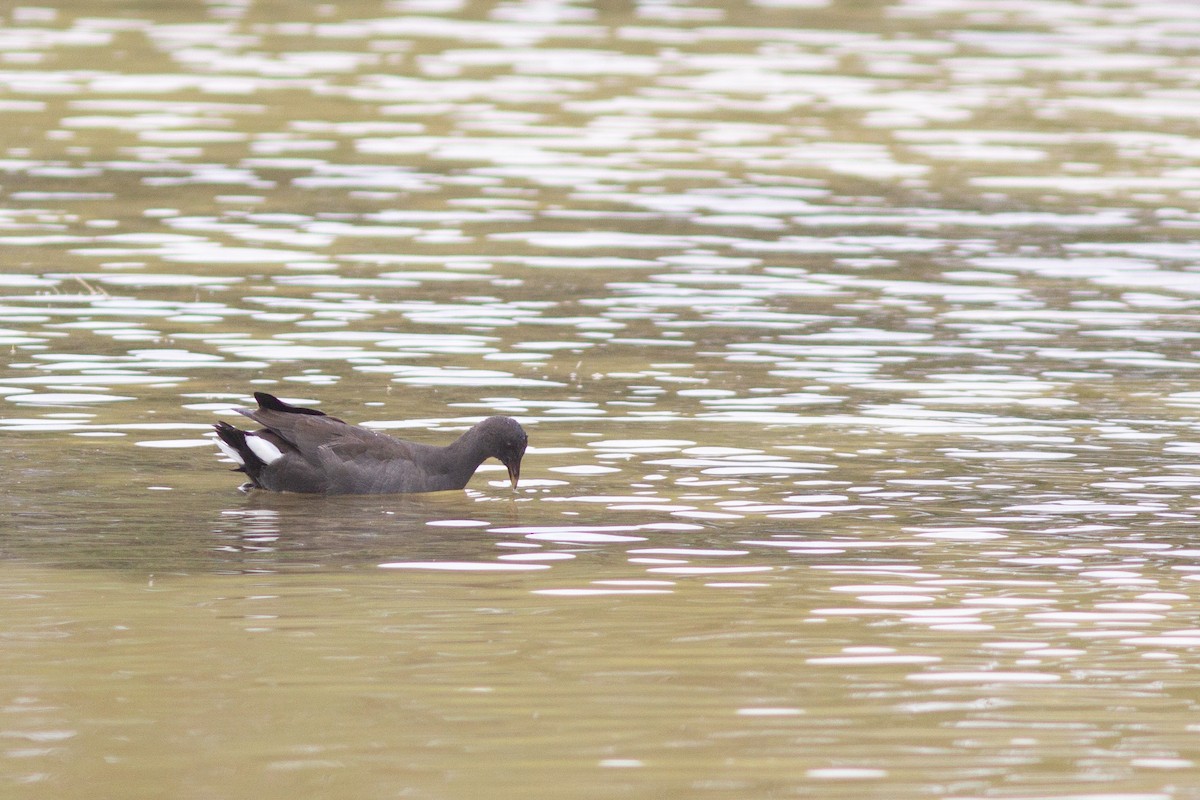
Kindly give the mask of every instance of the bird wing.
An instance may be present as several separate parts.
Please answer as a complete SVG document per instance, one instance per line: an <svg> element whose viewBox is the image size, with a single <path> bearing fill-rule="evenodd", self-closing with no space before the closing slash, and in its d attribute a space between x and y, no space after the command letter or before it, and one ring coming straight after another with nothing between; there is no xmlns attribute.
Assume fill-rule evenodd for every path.
<svg viewBox="0 0 1200 800"><path fill-rule="evenodd" d="M385 434L350 425L333 417L260 408L241 410L244 414L260 424L285 447L285 458L280 460L278 470L289 472L293 480L303 479L306 485L319 484L319 491L330 493L386 493L424 491L441 487L433 484L439 476L419 467L414 460L421 451L434 449L427 446L403 441Z"/></svg>
<svg viewBox="0 0 1200 800"><path fill-rule="evenodd" d="M383 493L427 491L430 478L434 477L419 465L415 455L424 446L406 442L377 432L347 426L345 434L321 444L307 457L315 459L329 479L329 493Z"/></svg>

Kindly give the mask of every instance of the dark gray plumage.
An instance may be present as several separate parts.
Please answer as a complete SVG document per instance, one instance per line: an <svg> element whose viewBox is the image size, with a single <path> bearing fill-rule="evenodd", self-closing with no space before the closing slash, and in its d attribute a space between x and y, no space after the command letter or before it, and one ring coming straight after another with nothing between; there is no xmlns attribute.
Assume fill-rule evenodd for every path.
<svg viewBox="0 0 1200 800"><path fill-rule="evenodd" d="M240 464L237 469L248 475L251 487L275 491L334 494L416 493L464 488L480 464L491 456L504 463L515 489L528 435L513 418L496 416L483 420L445 447L414 443L352 425L311 408L292 406L265 392L255 392L258 409L236 409L264 427L258 431L243 431L223 421L214 424L221 450Z"/></svg>

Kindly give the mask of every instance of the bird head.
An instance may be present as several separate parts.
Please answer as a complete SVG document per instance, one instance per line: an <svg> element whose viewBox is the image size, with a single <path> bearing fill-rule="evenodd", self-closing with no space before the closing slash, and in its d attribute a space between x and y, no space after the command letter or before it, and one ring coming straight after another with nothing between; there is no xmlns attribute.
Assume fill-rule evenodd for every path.
<svg viewBox="0 0 1200 800"><path fill-rule="evenodd" d="M490 417L481 424L487 430L489 454L502 462L507 469L512 486L515 490L519 479L521 463L528 444L528 436L519 423L510 417Z"/></svg>

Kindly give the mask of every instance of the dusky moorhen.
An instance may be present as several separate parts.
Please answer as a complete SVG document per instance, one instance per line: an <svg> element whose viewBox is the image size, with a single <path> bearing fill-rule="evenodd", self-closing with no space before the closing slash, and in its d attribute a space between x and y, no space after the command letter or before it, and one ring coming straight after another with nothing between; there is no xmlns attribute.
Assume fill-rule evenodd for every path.
<svg viewBox="0 0 1200 800"><path fill-rule="evenodd" d="M312 408L293 406L265 392L253 393L259 408L236 410L263 426L262 430L244 431L221 420L214 425L220 450L239 464L236 470L246 473L250 480L246 487L286 492L344 494L416 493L464 488L480 464L491 456L504 463L515 489L528 437L518 422L510 417L494 416L481 421L449 445L442 447L410 442L350 424Z"/></svg>

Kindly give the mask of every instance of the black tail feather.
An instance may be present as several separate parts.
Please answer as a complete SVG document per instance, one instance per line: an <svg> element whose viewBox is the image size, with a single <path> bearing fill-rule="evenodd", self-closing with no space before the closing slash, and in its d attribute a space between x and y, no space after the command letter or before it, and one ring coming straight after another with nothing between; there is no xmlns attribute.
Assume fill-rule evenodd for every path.
<svg viewBox="0 0 1200 800"><path fill-rule="evenodd" d="M223 421L218 421L213 426L219 438L226 444L237 452L242 458L243 464L236 467L232 471L247 473L245 464L251 463L255 456L246 443L246 432L239 429Z"/></svg>
<svg viewBox="0 0 1200 800"><path fill-rule="evenodd" d="M254 392L254 397L258 404L260 409L288 413L294 413L318 416L327 416L325 413L314 408L295 406L287 403L270 394L263 392Z"/></svg>

